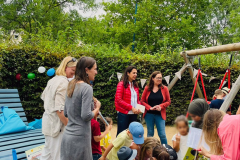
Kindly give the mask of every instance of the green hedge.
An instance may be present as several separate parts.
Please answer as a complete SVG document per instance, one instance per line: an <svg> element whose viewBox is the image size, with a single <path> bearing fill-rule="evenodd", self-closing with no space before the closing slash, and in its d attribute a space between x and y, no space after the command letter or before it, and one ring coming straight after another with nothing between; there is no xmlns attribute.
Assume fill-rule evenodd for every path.
<svg viewBox="0 0 240 160"><path fill-rule="evenodd" d="M39 66L43 66L47 69L54 67L55 68L59 65L61 61L67 54L60 53L62 54L44 52L38 49L30 48L20 48L16 49L10 48L0 49L0 58L1 62L0 73L0 88L17 88L19 91L21 100L29 122L35 118L41 118L43 113L43 103L40 96L50 77L47 76L46 73L40 74L37 70ZM115 119L116 117L116 113L114 105L114 99L116 88L118 81L116 74L116 72L123 72L128 65L135 65L138 69L138 79L140 84L140 78L148 78L153 71L160 70L163 74L163 76L172 75L171 80L173 77L175 72L179 71L183 64L182 60L177 62L171 61L162 57L157 58L157 56L144 55L138 56L139 55L119 54L108 56L95 52L82 52L80 50L70 55L79 58L83 55L94 57L97 61L98 69L98 75L97 75L94 87L94 95L101 101L102 105L101 111L105 116L109 116ZM193 86L192 82L187 70L182 77L182 80L179 80L170 92L172 104L167 109L167 123L171 124L178 115L185 114L192 94ZM211 100L214 90L217 89L224 74L226 69L225 67L219 66L213 67L203 66L203 72L208 74L209 76L204 78L205 85L209 101ZM232 106L233 110L233 113L235 113L240 103L240 94L238 94L234 101ZM232 73L232 78L234 82L239 74L239 66L234 66ZM28 73L32 72L36 74L36 78L32 80L26 78ZM19 82L14 78L17 73L21 74L23 78ZM211 75L219 78L210 83L208 82ZM114 72L114 76L109 82L109 78ZM140 88L140 93L143 93L143 88ZM194 98L198 98L196 94Z"/></svg>

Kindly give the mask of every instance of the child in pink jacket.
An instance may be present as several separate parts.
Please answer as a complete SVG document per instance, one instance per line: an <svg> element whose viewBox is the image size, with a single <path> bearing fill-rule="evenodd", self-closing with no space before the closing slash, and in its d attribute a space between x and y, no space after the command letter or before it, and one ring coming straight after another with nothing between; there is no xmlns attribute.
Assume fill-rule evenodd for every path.
<svg viewBox="0 0 240 160"><path fill-rule="evenodd" d="M208 111L207 111L205 115L204 114L203 127L203 132L206 143L208 144L210 148L210 152L209 153L206 149L202 148L201 149L200 153L209 158L212 160L240 160L240 115L228 115L216 109L212 109Z"/></svg>

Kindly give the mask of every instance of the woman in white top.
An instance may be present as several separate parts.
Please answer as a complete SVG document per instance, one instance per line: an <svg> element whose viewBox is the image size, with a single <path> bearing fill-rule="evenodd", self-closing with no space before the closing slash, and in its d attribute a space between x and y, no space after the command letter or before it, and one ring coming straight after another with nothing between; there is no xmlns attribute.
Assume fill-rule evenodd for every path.
<svg viewBox="0 0 240 160"><path fill-rule="evenodd" d="M41 96L41 98L44 102L44 108L45 112L43 113L42 122L42 133L44 134L45 138L45 145L42 154L41 160L59 160L60 158L60 152L62 137L64 129L68 122L68 119L64 116L63 109L64 111L65 99L67 90L68 82L69 84L68 78L72 78L75 74L75 72L77 61L75 58L68 56L69 57L65 57L56 71L56 76L49 80L46 87L43 92Z"/></svg>

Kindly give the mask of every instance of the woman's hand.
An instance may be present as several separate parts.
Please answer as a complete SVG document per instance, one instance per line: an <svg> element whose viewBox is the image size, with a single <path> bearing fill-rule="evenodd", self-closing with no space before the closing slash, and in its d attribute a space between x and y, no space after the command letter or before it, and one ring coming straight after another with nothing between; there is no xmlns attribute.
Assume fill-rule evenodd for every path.
<svg viewBox="0 0 240 160"><path fill-rule="evenodd" d="M156 106L150 108L150 110L154 110L161 111L161 109L160 105L156 105Z"/></svg>
<svg viewBox="0 0 240 160"><path fill-rule="evenodd" d="M208 158L212 157L211 156L211 154L203 147L202 146L198 152Z"/></svg>
<svg viewBox="0 0 240 160"><path fill-rule="evenodd" d="M134 114L139 114L140 112L140 110L133 107L132 106L132 110Z"/></svg>

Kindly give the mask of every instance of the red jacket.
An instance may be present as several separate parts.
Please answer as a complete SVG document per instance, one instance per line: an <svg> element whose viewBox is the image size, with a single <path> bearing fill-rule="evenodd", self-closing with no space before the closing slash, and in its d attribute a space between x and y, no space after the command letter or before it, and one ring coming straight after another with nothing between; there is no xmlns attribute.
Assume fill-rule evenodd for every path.
<svg viewBox="0 0 240 160"><path fill-rule="evenodd" d="M117 88L115 98L115 104L116 110L124 114L128 114L129 111L132 110L131 99L131 92L129 83L127 88L124 87L124 85L123 81L120 81L117 86ZM139 97L139 88L134 86L134 88L137 94L137 103L140 104Z"/></svg>
<svg viewBox="0 0 240 160"><path fill-rule="evenodd" d="M163 97L163 102L160 104L159 104L161 108L161 115L164 120L166 120L166 109L171 103L169 91L167 87L165 86L161 87L160 87ZM142 95L141 102L145 107L145 112L143 116L144 118L147 112L147 109L148 111L151 107L148 103L148 98L151 92L151 91L148 90L148 86L146 86L144 90Z"/></svg>

